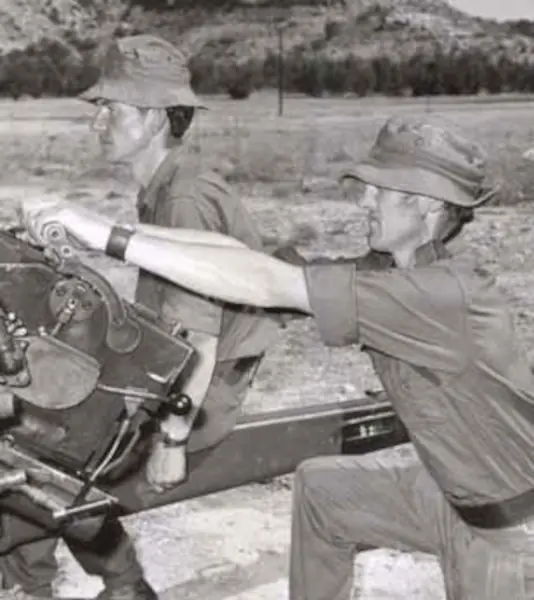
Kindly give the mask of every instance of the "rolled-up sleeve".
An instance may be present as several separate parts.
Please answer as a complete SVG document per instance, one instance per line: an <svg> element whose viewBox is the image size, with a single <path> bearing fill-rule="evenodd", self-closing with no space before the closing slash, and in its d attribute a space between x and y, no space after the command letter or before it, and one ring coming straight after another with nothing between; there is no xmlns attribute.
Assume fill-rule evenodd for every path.
<svg viewBox="0 0 534 600"><path fill-rule="evenodd" d="M317 261L308 265L305 270L308 292L310 303L320 335L324 343L329 346L344 346L359 343L360 337L357 304L357 267L353 261Z"/></svg>
<svg viewBox="0 0 534 600"><path fill-rule="evenodd" d="M311 262L305 269L310 302L319 332L325 344L329 346L342 346L357 344L422 367L450 372L458 372L464 368L469 352L469 333L467 323L467 307L461 285L454 272L443 266L433 266L407 270L391 270L383 272L359 271L355 260Z"/></svg>

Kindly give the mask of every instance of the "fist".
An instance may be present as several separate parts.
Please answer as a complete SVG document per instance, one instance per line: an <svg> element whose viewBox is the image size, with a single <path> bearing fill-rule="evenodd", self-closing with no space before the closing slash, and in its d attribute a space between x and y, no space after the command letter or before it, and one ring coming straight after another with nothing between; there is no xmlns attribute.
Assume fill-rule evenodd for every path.
<svg viewBox="0 0 534 600"><path fill-rule="evenodd" d="M58 197L52 194L44 194L37 198L26 199L21 202L18 207L18 212L21 224L26 230L31 241L36 244L46 246L48 241L47 234L50 230L50 225L55 224L62 225L70 207L68 203L59 199Z"/></svg>
<svg viewBox="0 0 534 600"><path fill-rule="evenodd" d="M114 223L111 219L91 210L70 202L61 200L50 194L34 199L24 200L19 207L19 212L21 221L33 243L46 247L67 244L79 249L103 250L105 246L109 232Z"/></svg>
<svg viewBox="0 0 534 600"><path fill-rule="evenodd" d="M187 475L187 463L186 446L169 447L158 441L155 445L149 458L146 467L146 478L150 486L158 492L162 492L166 490L174 487L183 481Z"/></svg>

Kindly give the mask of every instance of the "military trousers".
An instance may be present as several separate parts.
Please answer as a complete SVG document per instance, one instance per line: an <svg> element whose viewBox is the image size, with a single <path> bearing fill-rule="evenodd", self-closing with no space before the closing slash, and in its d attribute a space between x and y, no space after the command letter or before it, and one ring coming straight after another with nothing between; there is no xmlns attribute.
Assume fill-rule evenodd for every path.
<svg viewBox="0 0 534 600"><path fill-rule="evenodd" d="M16 546L0 556L0 569L2 586L5 590L19 584L28 594L46 597L51 595L53 582L57 574L57 562L55 552L57 547L58 539L49 535L47 531L17 515L9 512L3 512L1 516L1 541L4 546ZM118 519L112 518L105 524L100 534L89 543L82 543L65 538L65 542L76 560L87 574L101 577L106 585L116 586L137 581L143 577L143 570L138 560L133 542ZM32 541L24 541L32 537L36 538Z"/></svg>
<svg viewBox="0 0 534 600"><path fill-rule="evenodd" d="M531 531L518 527L508 530L494 530L488 533L473 529L462 521L414 454L400 452L392 459L391 452L381 451L362 456L321 457L305 461L297 468L294 484L291 541L289 594L290 600L348 600L352 597L358 597L353 580L354 559L357 552L378 548L383 548L430 553L438 557L442 570L447 600L534 600L534 524Z"/></svg>

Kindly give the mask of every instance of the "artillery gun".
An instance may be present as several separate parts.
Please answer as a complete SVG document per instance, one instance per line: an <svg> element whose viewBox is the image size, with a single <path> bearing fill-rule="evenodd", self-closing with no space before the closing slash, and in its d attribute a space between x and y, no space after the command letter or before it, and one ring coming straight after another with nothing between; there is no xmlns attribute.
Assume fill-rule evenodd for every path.
<svg viewBox="0 0 534 600"><path fill-rule="evenodd" d="M293 471L302 460L318 455L361 453L406 442L406 433L384 396L377 394L332 406L321 405L244 416L231 434L213 449L190 455L187 480L162 494L151 490L145 481L143 464L150 450L150 441L167 410L189 417L194 406L180 390L198 355L179 328L171 329L143 306L122 300L103 276L82 262L66 241L65 232L54 225L47 235L51 246L36 249L11 230L0 231L0 505L55 532L86 540L96 535L111 512L124 515L255 482L261 482Z"/></svg>

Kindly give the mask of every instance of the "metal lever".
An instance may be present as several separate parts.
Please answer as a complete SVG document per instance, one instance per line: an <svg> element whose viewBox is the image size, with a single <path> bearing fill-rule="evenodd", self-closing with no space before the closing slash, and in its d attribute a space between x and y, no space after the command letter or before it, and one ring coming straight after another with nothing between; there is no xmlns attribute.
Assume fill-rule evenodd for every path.
<svg viewBox="0 0 534 600"><path fill-rule="evenodd" d="M52 513L53 519L60 523L75 518L86 518L94 515L92 513L102 513L102 511L113 506L115 504L109 499L101 499L79 505L76 505L64 508L54 510Z"/></svg>

